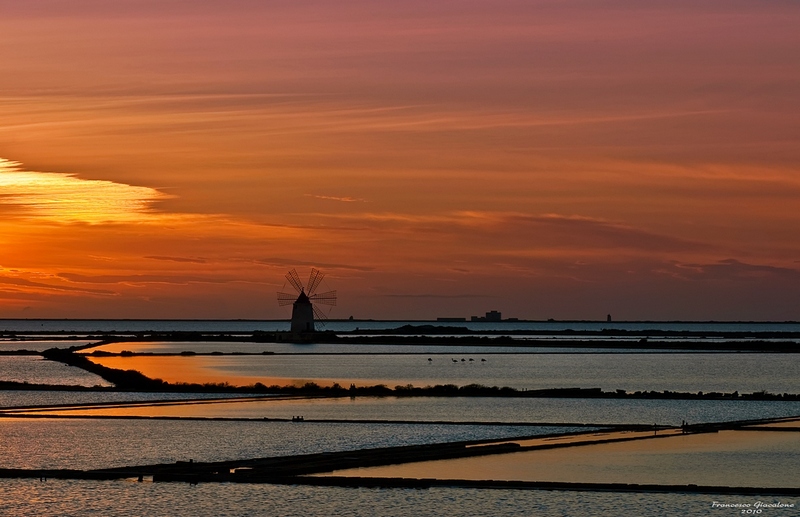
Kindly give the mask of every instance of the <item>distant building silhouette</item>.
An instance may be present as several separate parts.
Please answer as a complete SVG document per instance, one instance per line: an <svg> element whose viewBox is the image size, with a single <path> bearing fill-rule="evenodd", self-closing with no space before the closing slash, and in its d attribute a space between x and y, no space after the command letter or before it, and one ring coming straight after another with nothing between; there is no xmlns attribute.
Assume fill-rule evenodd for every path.
<svg viewBox="0 0 800 517"><path fill-rule="evenodd" d="M474 316L471 317L471 321L476 321L481 322L479 321L492 322L498 322L502 321L502 317L501 312L493 310L486 313L484 317Z"/></svg>

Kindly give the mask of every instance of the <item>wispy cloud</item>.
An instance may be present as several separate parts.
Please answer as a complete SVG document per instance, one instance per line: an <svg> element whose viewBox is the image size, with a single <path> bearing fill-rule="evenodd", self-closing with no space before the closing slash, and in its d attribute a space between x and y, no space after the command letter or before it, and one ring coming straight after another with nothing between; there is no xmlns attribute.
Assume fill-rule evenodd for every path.
<svg viewBox="0 0 800 517"><path fill-rule="evenodd" d="M684 238L667 235L623 222L579 215L566 215L553 213L535 214L500 212L462 212L457 215L461 224L477 233L489 235L497 234L498 242L510 243L516 242L517 246L504 246L508 249L535 249L540 253L551 253L555 250L567 248L587 250L598 249L638 250L650 253L657 252L673 252L706 250L710 248L709 244ZM509 235L518 235L516 241L508 240Z"/></svg>
<svg viewBox="0 0 800 517"><path fill-rule="evenodd" d="M672 267L661 271L671 274L676 277L688 280L748 281L759 282L766 280L779 280L794 283L800 282L800 270L796 269L763 264L750 264L731 258L712 263L673 263Z"/></svg>
<svg viewBox="0 0 800 517"><path fill-rule="evenodd" d="M58 277L73 283L104 284L119 284L132 285L155 284L173 284L184 285L190 283L226 283L237 280L232 278L208 276L161 275L149 274L133 274L127 275L123 274L109 275L87 275L72 273L59 273Z"/></svg>
<svg viewBox="0 0 800 517"><path fill-rule="evenodd" d="M114 291L96 289L82 288L44 283L17 277L4 277L0 276L0 284L8 287L19 288L26 292L37 291L82 294L95 295L117 295Z"/></svg>
<svg viewBox="0 0 800 517"><path fill-rule="evenodd" d="M329 196L320 195L306 194L305 196L317 199L335 201L351 203L356 202L362 203L367 202L365 199L349 197L345 197Z"/></svg>
<svg viewBox="0 0 800 517"><path fill-rule="evenodd" d="M477 238L482 243L495 243L494 251L536 248L540 252L566 248L587 250L592 249L620 249L652 252L678 252L708 250L714 248L711 244L687 238L668 235L624 222L580 215L567 215L554 213L534 214L519 212L487 211L460 211L417 214L396 212L320 215L334 220L359 222L369 228L386 232L420 235L447 235L457 240L463 240L462 251L476 247Z"/></svg>
<svg viewBox="0 0 800 517"><path fill-rule="evenodd" d="M150 255L143 258L154 260L165 261L177 262L182 263L191 263L204 264L208 261L204 260L206 259L185 257L167 256L158 256Z"/></svg>
<svg viewBox="0 0 800 517"><path fill-rule="evenodd" d="M375 270L373 267L362 266L350 264L334 263L318 262L285 258L272 257L272 258L257 259L253 262L266 266L281 267L286 267L305 266L332 269L340 269L366 272Z"/></svg>
<svg viewBox="0 0 800 517"><path fill-rule="evenodd" d="M483 298L492 298L493 296L485 294L454 294L450 295L446 294L424 293L418 294L386 294L380 295L381 297L394 298L414 298L437 299L460 299Z"/></svg>

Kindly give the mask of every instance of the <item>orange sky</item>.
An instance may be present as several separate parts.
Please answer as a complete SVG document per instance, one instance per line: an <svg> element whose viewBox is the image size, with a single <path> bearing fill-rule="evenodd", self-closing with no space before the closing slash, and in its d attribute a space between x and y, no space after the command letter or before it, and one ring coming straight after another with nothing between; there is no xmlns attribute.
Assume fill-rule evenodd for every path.
<svg viewBox="0 0 800 517"><path fill-rule="evenodd" d="M688 319L800 319L800 4L789 1L609 1L306 1L0 0L0 317L288 318L274 299L290 266L305 277L312 265L327 273L325 288L339 290L339 304L329 316L398 319L477 315L492 309L523 319Z"/></svg>

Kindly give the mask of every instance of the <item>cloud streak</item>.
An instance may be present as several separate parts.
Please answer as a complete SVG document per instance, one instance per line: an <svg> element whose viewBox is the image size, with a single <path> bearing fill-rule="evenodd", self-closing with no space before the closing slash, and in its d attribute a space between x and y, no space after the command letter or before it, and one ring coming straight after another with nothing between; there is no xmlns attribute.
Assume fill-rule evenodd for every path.
<svg viewBox="0 0 800 517"><path fill-rule="evenodd" d="M237 279L210 276L195 276L182 274L164 275L145 274L115 275L87 275L72 273L59 273L57 276L72 283L103 284L141 285L152 284L170 284L185 285L191 283L210 283L223 284L237 281Z"/></svg>
<svg viewBox="0 0 800 517"><path fill-rule="evenodd" d="M174 262L183 263L187 263L204 264L207 262L205 259L184 257L162 256L156 256L150 255L143 258L154 260Z"/></svg>
<svg viewBox="0 0 800 517"><path fill-rule="evenodd" d="M305 266L332 269L348 270L366 272L373 271L375 268L367 266L349 264L309 261L305 260L273 257L254 260L257 264L274 267L284 267Z"/></svg>
<svg viewBox="0 0 800 517"><path fill-rule="evenodd" d="M800 270L798 269L769 265L745 263L735 259L725 259L717 262L704 264L698 263L674 263L672 268L666 270L674 276L686 280L691 280L759 283L765 281L785 281L794 284L800 283Z"/></svg>
<svg viewBox="0 0 800 517"><path fill-rule="evenodd" d="M328 196L318 195L306 194L306 197L309 197L322 200L326 200L344 202L349 203L358 202L362 203L367 201L359 198L348 197L344 197Z"/></svg>
<svg viewBox="0 0 800 517"><path fill-rule="evenodd" d="M4 277L0 276L0 284L8 286L16 287L25 292L30 292L31 290L58 293L65 293L89 295L99 295L104 296L117 295L114 291L73 287L33 281L24 278L10 277Z"/></svg>
<svg viewBox="0 0 800 517"><path fill-rule="evenodd" d="M482 294L454 294L450 295L446 294L424 293L419 294L384 294L378 296L389 298L434 299L462 299L485 298L492 298L493 296Z"/></svg>

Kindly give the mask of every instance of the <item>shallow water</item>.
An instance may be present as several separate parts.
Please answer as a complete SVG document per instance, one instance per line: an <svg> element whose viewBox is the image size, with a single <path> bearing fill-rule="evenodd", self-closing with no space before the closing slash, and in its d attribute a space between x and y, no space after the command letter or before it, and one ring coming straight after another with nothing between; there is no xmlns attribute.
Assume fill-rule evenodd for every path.
<svg viewBox="0 0 800 517"><path fill-rule="evenodd" d="M128 515L199 515L235 517L270 515L309 517L339 515L358 517L388 516L399 517L494 517L567 516L603 517L614 516L665 516L680 515L726 517L740 514L734 510L712 508L712 502L751 504L759 500L772 502L779 499L769 497L737 496L717 496L698 494L654 494L439 488L421 489L383 489L227 484L201 484L194 486L176 483L94 482L49 480L43 483L36 480L0 480L0 489L6 496L0 500L0 514L19 517L39 516ZM798 515L796 508L788 510L767 510L763 515L777 517Z"/></svg>
<svg viewBox="0 0 800 517"><path fill-rule="evenodd" d="M60 468L89 469L160 463L173 463L178 460L217 461L361 449L367 448L545 434L578 430L574 428L416 424L382 424L240 421L165 420L0 418L0 468Z"/></svg>
<svg viewBox="0 0 800 517"><path fill-rule="evenodd" d="M765 390L774 393L799 393L800 383L797 374L800 357L793 354L681 353L619 354L577 354L507 354L487 356L455 354L451 356L397 355L290 355L244 356L112 357L91 358L95 362L113 368L138 370L150 377L172 382L228 382L235 385L251 385L258 382L268 385L301 385L307 382L367 385L384 384L390 386L411 384L421 386L441 384L507 386L519 389L582 388L623 389L629 391L643 390L693 392L733 392L748 393Z"/></svg>
<svg viewBox="0 0 800 517"><path fill-rule="evenodd" d="M45 406L72 404L84 404L108 402L138 402L160 400L179 400L192 399L244 397L248 394L180 393L113 392L38 391L0 390L0 409L12 407Z"/></svg>
<svg viewBox="0 0 800 517"><path fill-rule="evenodd" d="M0 480L0 515L160 515L183 514L224 515L395 515L402 516L461 515L739 515L739 510L712 508L712 502L748 503L771 498L694 495L452 489L406 490L377 490L290 486L200 485L111 482ZM265 344L267 351L313 353L317 356L296 356L300 363L273 361L281 356L240 357L238 363L195 363L182 374L220 375L221 383L236 378L277 378L304 381L325 378L345 384L351 377L361 384L478 383L504 385L517 381L520 388L581 386L607 389L746 392L759 390L800 392L800 381L795 380L798 356L747 354L600 354L531 354L530 349L509 358L512 364L505 364L489 351L473 347L437 349L422 348L405 363L391 356L320 355L323 350L288 344ZM0 418L0 461L3 467L90 468L192 459L209 460L343 450L390 445L511 436L555 431L551 428L492 425L297 423L95 419L54 419ZM224 416L333 418L520 422L678 423L746 419L800 414L800 402L539 399L365 398L359 399L284 401L170 407L169 412ZM4 320L0 327L91 332L95 330L199 330L220 331L287 330L288 322L195 322L65 321ZM649 328L736 331L800 330L800 324L571 323L456 323L476 330L503 329L541 330L623 328L635 331ZM0 392L0 405L17 405L22 400L45 404L139 398L138 394ZM333 322L337 329L398 327L405 322ZM743 467L770 461L770 451L759 451L740 457ZM188 367L195 358L179 358L177 363L155 365L162 374ZM678 454L653 459L666 464L687 459ZM34 368L33 383L52 376L50 372ZM765 510L764 515L798 515L795 510ZM620 469L628 482L637 482L637 471ZM58 379L70 378L70 369L65 367ZM386 349L381 351L402 353L413 349ZM601 464L617 465L614 458Z"/></svg>
<svg viewBox="0 0 800 517"><path fill-rule="evenodd" d="M567 354L610 353L670 353L669 350L649 350L625 348L591 348L528 346L490 346L472 345L468 346L405 344L353 344L349 343L321 344L266 343L211 341L169 341L135 342L129 341L101 345L86 349L86 354L98 350L115 353L126 351L141 353L178 353L185 352L208 353L241 353L258 354L262 353L289 354L429 354L439 355L456 354L464 355L513 353L520 354L548 354L563 353ZM687 353L676 349L673 353ZM688 353L702 353L694 350Z"/></svg>
<svg viewBox="0 0 800 517"><path fill-rule="evenodd" d="M23 382L34 384L43 384L73 386L111 386L111 384L98 376L76 367L68 366L59 362L46 360L39 356L0 356L0 380L6 381Z"/></svg>
<svg viewBox="0 0 800 517"><path fill-rule="evenodd" d="M335 471L330 475L369 477L391 477L453 479L547 481L586 483L627 483L681 485L691 484L711 486L770 487L795 488L800 481L800 434L793 432L724 431L715 433L650 438L642 440L487 456Z"/></svg>
<svg viewBox="0 0 800 517"><path fill-rule="evenodd" d="M800 415L800 402L615 399L563 399L535 398L527 399L484 397L415 397L409 398L387 397L356 397L358 398L274 400L106 409L93 409L57 412L66 415L150 416L229 418L277 418L288 419L298 414L307 419L326 420L379 420L433 422L441 421L458 422L554 423L563 422L585 424L645 424L678 425L685 420L691 423L732 421L794 416Z"/></svg>
<svg viewBox="0 0 800 517"><path fill-rule="evenodd" d="M0 351L14 351L23 350L40 352L52 348L66 348L74 346L80 346L92 343L92 341L80 340L0 340Z"/></svg>

